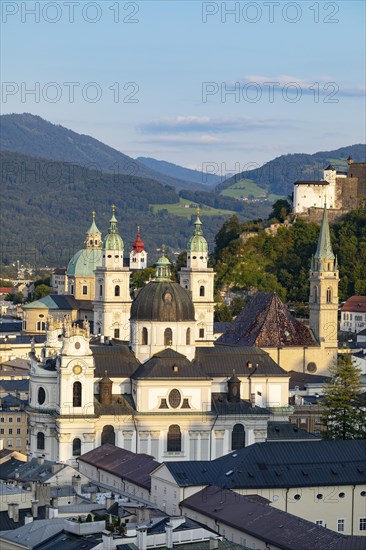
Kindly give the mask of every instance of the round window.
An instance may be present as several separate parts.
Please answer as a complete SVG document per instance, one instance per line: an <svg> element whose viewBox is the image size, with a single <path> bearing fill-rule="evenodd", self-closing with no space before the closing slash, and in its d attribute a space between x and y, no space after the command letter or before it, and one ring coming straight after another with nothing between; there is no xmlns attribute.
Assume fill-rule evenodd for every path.
<svg viewBox="0 0 366 550"><path fill-rule="evenodd" d="M46 397L46 395L45 391L43 387L40 387L38 390L38 402L41 406L45 401Z"/></svg>
<svg viewBox="0 0 366 550"><path fill-rule="evenodd" d="M39 314L39 318L44 318L44 314Z"/></svg>
<svg viewBox="0 0 366 550"><path fill-rule="evenodd" d="M309 362L307 366L307 371L311 373L315 373L317 371L317 367L315 363L313 362Z"/></svg>
<svg viewBox="0 0 366 550"><path fill-rule="evenodd" d="M168 397L169 405L173 408L178 408L181 402L181 396L180 392L176 389L174 389L170 391L169 398Z"/></svg>
<svg viewBox="0 0 366 550"><path fill-rule="evenodd" d="M76 350L80 349L81 345L80 342L76 342L75 344L75 348Z"/></svg>

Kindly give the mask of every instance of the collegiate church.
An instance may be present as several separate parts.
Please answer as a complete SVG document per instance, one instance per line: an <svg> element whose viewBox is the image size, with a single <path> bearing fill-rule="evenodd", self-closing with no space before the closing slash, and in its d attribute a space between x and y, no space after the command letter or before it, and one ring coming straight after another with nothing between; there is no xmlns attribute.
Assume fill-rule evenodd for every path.
<svg viewBox="0 0 366 550"><path fill-rule="evenodd" d="M124 246L113 207L109 230L103 241L94 219L83 249L73 257L68 267L69 295L57 297L76 301L71 311L58 306L56 296L47 297L25 309L25 323L29 314L43 315L46 325L46 341L39 357L34 346L29 357L30 366L29 421L30 455L73 464L78 456L104 443L112 443L134 452L152 454L158 461L213 459L250 444L266 440L268 421L286 421L291 410L288 404L289 369L282 368L287 348L290 358L300 356L300 372L312 370L302 361L310 357L319 373L327 369L330 353L336 353L336 335L328 328L337 322L338 296L338 269L331 245L326 208L324 213L318 245L311 268L310 329L298 322L273 293L256 294L223 335L214 342L214 271L208 265L208 248L198 213L195 223L194 233L187 244L187 265L180 270L180 283L171 280L171 265L164 253L156 264L155 277L142 288L132 301L130 291L130 269L124 265ZM92 304L81 306L80 289ZM47 299L55 301L56 307L48 307ZM311 347L314 355L306 355Z"/></svg>

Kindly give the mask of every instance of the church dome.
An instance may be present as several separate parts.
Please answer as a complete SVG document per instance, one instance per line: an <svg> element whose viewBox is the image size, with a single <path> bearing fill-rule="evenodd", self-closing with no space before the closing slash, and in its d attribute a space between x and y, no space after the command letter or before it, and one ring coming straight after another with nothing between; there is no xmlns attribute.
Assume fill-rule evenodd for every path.
<svg viewBox="0 0 366 550"><path fill-rule="evenodd" d="M82 249L77 252L72 258L69 263L67 269L67 276L70 277L78 276L83 277L93 277L96 267L101 266L102 262L102 253L100 249L91 248L87 249Z"/></svg>
<svg viewBox="0 0 366 550"><path fill-rule="evenodd" d="M157 321L166 322L195 321L194 307L189 293L176 282L168 281L152 281L141 289L132 304L131 311L131 320Z"/></svg>

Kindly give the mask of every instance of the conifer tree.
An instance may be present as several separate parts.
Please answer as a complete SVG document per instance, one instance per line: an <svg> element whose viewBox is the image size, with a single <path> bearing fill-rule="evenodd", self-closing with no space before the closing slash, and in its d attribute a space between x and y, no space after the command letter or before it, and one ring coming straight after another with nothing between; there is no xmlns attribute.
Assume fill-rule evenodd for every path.
<svg viewBox="0 0 366 550"><path fill-rule="evenodd" d="M331 377L324 387L324 409L322 415L322 421L326 427L325 438L330 439L359 439L366 438L365 413L361 407L359 398L361 390L361 371L354 365L351 357L347 355L339 357L330 369Z"/></svg>

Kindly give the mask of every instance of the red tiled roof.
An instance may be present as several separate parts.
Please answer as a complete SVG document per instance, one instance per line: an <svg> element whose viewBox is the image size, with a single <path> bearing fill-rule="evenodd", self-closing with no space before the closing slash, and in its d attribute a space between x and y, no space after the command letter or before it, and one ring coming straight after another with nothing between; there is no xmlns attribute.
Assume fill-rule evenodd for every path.
<svg viewBox="0 0 366 550"><path fill-rule="evenodd" d="M12 287L0 287L0 294L5 294L10 293L15 289Z"/></svg>
<svg viewBox="0 0 366 550"><path fill-rule="evenodd" d="M353 296L347 300L343 306L342 305L341 311L344 312L366 313L366 296Z"/></svg>

